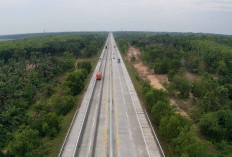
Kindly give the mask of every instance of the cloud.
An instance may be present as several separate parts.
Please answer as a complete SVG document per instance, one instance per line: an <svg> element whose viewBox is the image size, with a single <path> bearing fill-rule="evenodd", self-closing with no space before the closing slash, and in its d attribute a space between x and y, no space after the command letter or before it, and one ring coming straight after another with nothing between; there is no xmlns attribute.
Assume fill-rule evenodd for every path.
<svg viewBox="0 0 232 157"><path fill-rule="evenodd" d="M232 12L232 8L231 10L232 5L232 1L230 0L203 0L205 1L201 0L196 0L194 3L200 7L198 8L202 11L221 11Z"/></svg>
<svg viewBox="0 0 232 157"><path fill-rule="evenodd" d="M232 19L231 21L232 13L232 0L1 0L0 7L0 34L24 33L31 32L41 32L45 29L48 31L79 31L110 30L119 30L123 27L123 30L139 30L162 31L181 31L206 32L232 34Z"/></svg>

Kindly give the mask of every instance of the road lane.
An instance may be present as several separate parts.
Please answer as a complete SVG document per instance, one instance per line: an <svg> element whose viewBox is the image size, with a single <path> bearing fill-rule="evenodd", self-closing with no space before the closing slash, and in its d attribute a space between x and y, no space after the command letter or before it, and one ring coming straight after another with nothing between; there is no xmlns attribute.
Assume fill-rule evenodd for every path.
<svg viewBox="0 0 232 157"><path fill-rule="evenodd" d="M107 152L108 146L108 135L109 131L108 129L109 123L108 125L109 119L109 96L110 88L109 90L110 76L110 65L111 55L109 49L108 52L106 67L105 71L103 87L102 100L100 106L98 121L97 127L95 131L95 139L93 147L93 152L92 156L108 156ZM103 81L102 79L101 81Z"/></svg>
<svg viewBox="0 0 232 157"><path fill-rule="evenodd" d="M93 96L92 96L95 91L96 83L96 74L99 70L101 66L102 61L99 61L96 66L95 71L94 69L93 75L91 79L88 87L84 96L80 107L75 113L72 121L65 138L62 146L58 155L58 157L64 156L65 157L74 157L79 143L78 143L82 135L82 131L85 124L85 120L88 114L90 106L92 101L91 100ZM100 57L102 59L106 51L104 48Z"/></svg>
<svg viewBox="0 0 232 157"><path fill-rule="evenodd" d="M99 62L92 77L91 81L77 116L73 121L73 126L71 126L70 131L67 135L67 140L64 144L61 150L60 156L71 157L75 157L71 154L82 157L112 157L159 157L161 156L159 148L156 143L149 124L147 120L134 88L117 47L112 34L110 33L106 42L107 50L105 47L100 58L102 58ZM86 94L89 96L94 85L95 82L95 87L89 105L89 110L85 116L83 111L88 101ZM94 82L96 72L98 72L97 67L103 73L102 80ZM77 139L80 129L82 130L81 138ZM117 63L117 58L121 58L121 63ZM83 117L87 118L83 122ZM83 127L81 127L81 123L83 123ZM74 148L76 144L77 148Z"/></svg>
<svg viewBox="0 0 232 157"><path fill-rule="evenodd" d="M149 124L144 111L140 103L136 92L128 73L117 46L116 46L115 51L117 58L120 58L121 62L122 63L119 63L116 69L118 68L119 72L118 78L119 76L120 78L124 93L124 97L126 101L127 111L130 123L133 142L136 147L135 149L136 151L136 156L141 156L158 157L162 156L161 153L161 148L158 146L153 134L151 127ZM115 39L112 39L114 44L116 45L116 44L114 40Z"/></svg>
<svg viewBox="0 0 232 157"><path fill-rule="evenodd" d="M117 50L118 49L114 47L113 52L116 56L114 61L113 62L113 72L116 73L115 78L117 85L115 90L117 91L117 95L116 99L119 105L118 106L118 110L120 114L119 117L119 132L120 140L122 144L121 152L122 156L135 156L144 157L149 156L147 150L139 124L133 106L129 91L124 79L124 74L120 71L122 63L117 63L118 54ZM115 46L115 43L113 39L112 40L112 41Z"/></svg>

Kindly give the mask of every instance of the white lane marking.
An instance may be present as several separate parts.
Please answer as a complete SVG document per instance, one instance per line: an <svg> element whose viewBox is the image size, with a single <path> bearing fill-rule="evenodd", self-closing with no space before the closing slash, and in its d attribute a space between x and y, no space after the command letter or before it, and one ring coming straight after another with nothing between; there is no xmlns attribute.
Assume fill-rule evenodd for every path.
<svg viewBox="0 0 232 157"><path fill-rule="evenodd" d="M126 113L127 119L129 117L128 114L127 110Z"/></svg>
<svg viewBox="0 0 232 157"><path fill-rule="evenodd" d="M86 103L88 103L86 107L85 113L83 117L84 117L82 121L81 128L79 132L79 134L77 138L77 141L76 141L74 150L72 154L73 157L75 156L76 152L80 137L81 132L83 128L84 122L85 117L86 117L89 106L90 100L91 99L93 94L93 90L92 90L90 96L90 98L88 98L88 102ZM66 138L68 136L70 136L70 132L69 131L71 131L72 126L73 128L74 118L76 118L77 112L79 113L79 110L76 110L76 112L70 126L69 130L66 136L60 152L58 156L59 157L60 157L60 156L63 152L64 146L64 144L66 148L66 144L65 144L67 139ZM94 88L96 84L96 79L95 79L93 78L95 74L95 72L99 67L100 69L100 65L103 64L98 62L96 67L94 71L92 76L91 81L91 83L93 79L94 79L94 83L93 88L94 90ZM103 49L101 56L101 58L103 58L105 51L105 49ZM88 90L90 86L88 86L87 90ZM84 99L83 99L81 104L82 104ZM109 36L107 39L108 41Z"/></svg>
<svg viewBox="0 0 232 157"><path fill-rule="evenodd" d="M90 156L91 147L92 143L92 140L91 139L94 137L94 133L95 129L92 128L96 125L97 113L98 112L97 108L100 107L100 100L101 88L103 88L102 86L100 89L100 92L99 92L97 97L99 98L96 104L95 111L93 116L94 120L91 128L91 134L90 135L92 138L91 137L89 142L88 156ZM107 63L107 57L104 62L104 59L102 63L105 64ZM101 86L105 85L104 84L104 82L101 82Z"/></svg>
<svg viewBox="0 0 232 157"><path fill-rule="evenodd" d="M92 97L94 88L96 84L96 79L93 78L95 74L95 70L96 72L98 68L100 68L101 63L97 63L97 65L93 73L90 84L91 84L92 80L94 81L93 86L92 90L91 88L91 93L88 99L87 105L85 110L85 114L83 116L83 120L80 122L82 122L80 131L79 132L79 136L78 134L77 141L75 143L75 147L73 152L72 155L73 157L75 156L79 141L81 132L82 132L83 126L85 121L84 121L87 114L88 108L89 108L90 100ZM58 156L60 157L63 152L64 148L65 146L66 148L66 142L67 138L71 138L67 136L70 136L70 132L72 128L77 115L78 112L79 114L79 110L76 110L75 114L72 121L69 129L63 144L60 152ZM103 58L102 56L104 56L105 50L104 48L101 55L101 59L102 58ZM88 86L87 90L91 87L89 86ZM81 104L82 104L84 99L83 99ZM107 39L108 41L108 38Z"/></svg>
<svg viewBox="0 0 232 157"><path fill-rule="evenodd" d="M130 89L129 88L127 83L128 92L129 90L130 95L133 105L136 115L137 119L139 123L139 124L143 137L146 147L148 154L149 157L150 157L150 153L148 149L147 143L145 139L145 138L141 125L140 120L139 120L137 112L135 107L134 102L132 98ZM123 61L119 51L117 47L117 52L118 52L121 59L122 60L121 63L122 64L125 66L124 63L124 61ZM124 76L125 80L128 80L125 78L126 76L125 77L126 73L127 72L124 72L123 68L122 68ZM129 77L129 74L128 75L127 77ZM129 79L131 78L127 78Z"/></svg>
<svg viewBox="0 0 232 157"><path fill-rule="evenodd" d="M119 82L121 87L120 88L123 94L123 102L126 109L126 115L128 120L127 121L128 130L129 132L131 141L133 148L134 152L133 150L134 154L135 156L135 153L137 157L137 151L135 151L135 148L133 140L130 126L129 121L128 111L126 105L125 99L124 95L125 97L124 91L122 87L121 76L120 78L119 68L114 67L116 68L114 69L118 69L116 70L119 77Z"/></svg>
<svg viewBox="0 0 232 157"><path fill-rule="evenodd" d="M113 117L112 116L113 112L112 99L113 101L112 96L112 51L111 49L110 61L109 59L110 63L110 157L113 157L113 148L114 150L113 145L113 130L112 126L113 127L112 125L113 121L112 123L113 119L112 119ZM111 45L112 44L110 39L110 44L108 45Z"/></svg>
<svg viewBox="0 0 232 157"><path fill-rule="evenodd" d="M130 128L129 131L131 140L133 140L132 134ZM133 148L135 151L134 145L133 143ZM137 153L136 152L136 154L137 154Z"/></svg>
<svg viewBox="0 0 232 157"><path fill-rule="evenodd" d="M91 134L93 138L93 131L94 129L93 128L96 122L96 118L94 118L94 120L91 128ZM88 145L89 145L88 154L90 153L90 150L91 150L92 140L90 140ZM95 112L94 112L94 115L96 115L97 114L97 107L98 107L98 105L96 105L96 107L95 107ZM98 98L100 94L98 94ZM94 116L95 117L95 116ZM91 138L90 138L91 139Z"/></svg>
<svg viewBox="0 0 232 157"><path fill-rule="evenodd" d="M106 144L107 140L106 142L107 137L106 137L108 133L108 128L107 130L108 126L108 113L109 97L109 80L110 82L109 78L110 80L109 74L110 76L110 64L108 64L107 68L108 72L107 70L108 74L107 72L108 76L106 77L107 81L106 86L106 90L107 94L106 92L105 105L105 117L104 132L104 137L103 152L103 157L105 157L105 152L107 156L107 153L105 148L106 146ZM108 61L108 58L107 59Z"/></svg>

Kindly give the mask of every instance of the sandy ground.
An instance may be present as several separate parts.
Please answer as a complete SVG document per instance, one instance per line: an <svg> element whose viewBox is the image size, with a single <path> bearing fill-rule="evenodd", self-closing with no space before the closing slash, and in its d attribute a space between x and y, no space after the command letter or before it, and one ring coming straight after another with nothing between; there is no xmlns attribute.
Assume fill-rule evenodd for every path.
<svg viewBox="0 0 232 157"><path fill-rule="evenodd" d="M35 68L35 64L29 64L27 65L26 66L26 71L27 71L31 70Z"/></svg>
<svg viewBox="0 0 232 157"><path fill-rule="evenodd" d="M136 60L136 63L133 64L136 69L139 73L141 77L145 80L149 81L151 86L154 88L158 89L162 89L166 90L165 89L162 84L164 82L161 80L166 80L168 79L164 77L166 76L159 76L155 75L153 70L149 69L146 65L143 64L140 58L141 54L139 50L133 47L130 47L128 51L127 58L128 61L131 61L132 56L134 56Z"/></svg>
<svg viewBox="0 0 232 157"><path fill-rule="evenodd" d="M185 76L190 82L192 82L196 80L200 80L200 76L189 72L187 72L186 71Z"/></svg>
<svg viewBox="0 0 232 157"><path fill-rule="evenodd" d="M144 63L140 62L135 64L134 65L134 66L139 73L141 77L145 80L149 81L151 86L154 88L158 89L162 89L166 90L165 89L162 84L161 84L159 80L155 74L151 74L151 73L148 67L142 64Z"/></svg>
<svg viewBox="0 0 232 157"><path fill-rule="evenodd" d="M131 62L131 59L133 55L137 61L133 63L133 64L135 68L139 73L140 75L143 79L148 81L152 87L158 89L162 89L166 90L162 84L166 82L169 83L167 75L160 75L154 74L154 70L149 69L146 65L143 64L140 58L141 54L139 50L131 46L128 51L127 58L127 60ZM189 118L188 114L182 109L179 106L174 99L170 99L170 104L176 106L176 113L179 113L184 116L188 118ZM193 77L189 72L189 74L185 74L194 79L195 79L194 75Z"/></svg>
<svg viewBox="0 0 232 157"><path fill-rule="evenodd" d="M131 46L128 50L127 57L127 59L130 63L131 61L132 55L132 51Z"/></svg>

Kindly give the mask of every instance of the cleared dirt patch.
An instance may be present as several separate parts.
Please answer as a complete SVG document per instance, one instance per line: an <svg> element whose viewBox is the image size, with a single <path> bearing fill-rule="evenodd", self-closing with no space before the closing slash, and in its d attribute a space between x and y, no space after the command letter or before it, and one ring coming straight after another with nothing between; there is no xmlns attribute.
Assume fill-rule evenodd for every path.
<svg viewBox="0 0 232 157"><path fill-rule="evenodd" d="M183 116L188 118L189 120L190 118L187 112L185 112L181 107L180 109L180 105L175 102L177 101L171 98L169 99L170 101L170 105L175 105L176 107L176 111L174 112L178 113Z"/></svg>
<svg viewBox="0 0 232 157"><path fill-rule="evenodd" d="M27 64L26 67L26 71L27 71L31 70L35 68L35 64Z"/></svg>
<svg viewBox="0 0 232 157"><path fill-rule="evenodd" d="M164 89L165 91L165 89L158 79L155 74L150 74L152 73L147 66L146 66L141 62L134 64L134 66L139 73L140 75L143 79L148 81L153 88L160 89Z"/></svg>
<svg viewBox="0 0 232 157"><path fill-rule="evenodd" d="M195 80L200 80L200 76L199 75L188 72L187 73L186 71L185 76L190 82L193 82Z"/></svg>
<svg viewBox="0 0 232 157"><path fill-rule="evenodd" d="M152 87L156 89L161 89L166 90L162 84L166 82L169 83L167 75L158 75L154 74L154 70L150 68L143 64L140 58L141 56L141 54L139 50L131 46L128 51L127 56L127 60L133 64L135 68L138 72L140 76L140 77L149 82ZM176 102L174 99L170 99L170 104L176 106L176 113L178 113L185 117L189 118L189 115L182 109L180 107ZM187 73L186 75L194 80L196 79L194 76ZM136 61L134 62L131 61L132 57L134 57Z"/></svg>

